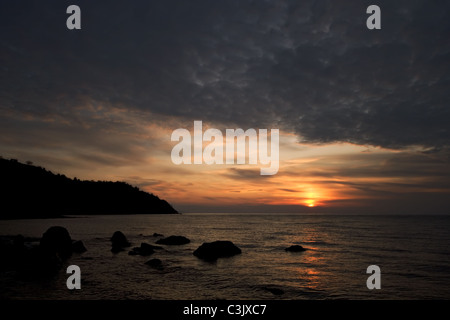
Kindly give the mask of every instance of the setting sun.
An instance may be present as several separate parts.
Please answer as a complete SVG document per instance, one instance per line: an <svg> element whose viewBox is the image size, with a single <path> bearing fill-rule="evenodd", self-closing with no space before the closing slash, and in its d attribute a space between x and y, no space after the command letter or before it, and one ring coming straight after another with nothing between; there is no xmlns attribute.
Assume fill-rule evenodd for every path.
<svg viewBox="0 0 450 320"><path fill-rule="evenodd" d="M311 199L309 200L307 200L304 202L308 205L306 206L313 207L315 206L315 200Z"/></svg>

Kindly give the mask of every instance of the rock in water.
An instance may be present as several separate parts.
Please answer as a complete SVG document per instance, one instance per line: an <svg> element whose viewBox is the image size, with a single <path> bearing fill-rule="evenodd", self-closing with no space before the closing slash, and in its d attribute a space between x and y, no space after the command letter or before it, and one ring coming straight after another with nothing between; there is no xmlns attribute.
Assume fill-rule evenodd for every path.
<svg viewBox="0 0 450 320"><path fill-rule="evenodd" d="M141 243L140 250L140 254L144 256L146 255L150 255L154 253L152 246L146 243Z"/></svg>
<svg viewBox="0 0 450 320"><path fill-rule="evenodd" d="M274 295L280 295L284 294L284 291L282 289L271 287L264 287L264 289L270 292Z"/></svg>
<svg viewBox="0 0 450 320"><path fill-rule="evenodd" d="M241 253L241 249L236 246L230 241L216 241L209 243L204 243L192 253L200 259L211 261L217 260L219 258L224 257L228 257L236 255Z"/></svg>
<svg viewBox="0 0 450 320"><path fill-rule="evenodd" d="M112 245L114 246L127 247L131 245L125 236L121 231L116 231L111 238Z"/></svg>
<svg viewBox="0 0 450 320"><path fill-rule="evenodd" d="M13 270L18 267L22 266L26 250L24 241L24 237L22 235L12 236L0 236L0 257L1 255L0 264L0 271L6 271Z"/></svg>
<svg viewBox="0 0 450 320"><path fill-rule="evenodd" d="M302 252L306 250L306 249L299 245L293 245L285 249L285 251L294 252Z"/></svg>
<svg viewBox="0 0 450 320"><path fill-rule="evenodd" d="M190 243L190 240L187 238L183 236L173 236L173 235L166 238L161 239L155 242L158 244L171 245L181 245L185 244Z"/></svg>
<svg viewBox="0 0 450 320"><path fill-rule="evenodd" d="M111 238L112 246L111 252L115 253L125 250L122 248L126 247L128 247L131 245L128 241L124 234L120 231L116 231Z"/></svg>
<svg viewBox="0 0 450 320"><path fill-rule="evenodd" d="M68 231L63 227L57 226L53 226L48 229L43 235L40 241L40 249L44 252L52 254L56 253L63 261L72 255L72 240L70 236Z"/></svg>
<svg viewBox="0 0 450 320"><path fill-rule="evenodd" d="M80 240L76 241L75 240L72 244L72 248L73 252L78 253L83 253L87 251L87 250L84 245L82 241Z"/></svg>
<svg viewBox="0 0 450 320"><path fill-rule="evenodd" d="M139 255L146 256L150 255L154 253L154 249L162 249L161 247L153 246L149 244L145 243L141 243L141 245L142 246L133 248L129 253L129 255Z"/></svg>
<svg viewBox="0 0 450 320"><path fill-rule="evenodd" d="M161 271L162 267L162 261L159 259L152 259L148 261L144 264L146 264L152 267L153 268L160 269Z"/></svg>

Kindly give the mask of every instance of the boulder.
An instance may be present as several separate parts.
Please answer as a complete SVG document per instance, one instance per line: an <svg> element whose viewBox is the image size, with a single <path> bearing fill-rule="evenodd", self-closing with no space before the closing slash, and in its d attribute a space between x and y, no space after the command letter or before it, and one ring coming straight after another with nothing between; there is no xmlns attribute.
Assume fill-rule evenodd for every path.
<svg viewBox="0 0 450 320"><path fill-rule="evenodd" d="M26 275L33 277L52 276L58 272L62 268L64 261L60 254L51 251L43 250L39 247L30 250L29 256L28 254L27 262L20 271L28 273ZM32 265L34 267L29 269L28 264Z"/></svg>
<svg viewBox="0 0 450 320"><path fill-rule="evenodd" d="M0 236L0 257L1 255L0 264L0 271L12 270L18 267L21 263L23 259L26 249L24 241L24 238L21 234L16 236Z"/></svg>
<svg viewBox="0 0 450 320"><path fill-rule="evenodd" d="M160 246L148 245L154 250L164 250L164 248Z"/></svg>
<svg viewBox="0 0 450 320"><path fill-rule="evenodd" d="M152 259L148 261L144 264L151 266L150 267L158 269L162 269L163 268L162 265L162 261L159 259Z"/></svg>
<svg viewBox="0 0 450 320"><path fill-rule="evenodd" d="M155 233L151 236L156 237L164 237L164 235L157 233Z"/></svg>
<svg viewBox="0 0 450 320"><path fill-rule="evenodd" d="M192 253L199 258L205 260L213 261L218 259L222 257L228 257L236 255L241 253L241 249L236 246L230 241L216 241L209 243L204 243Z"/></svg>
<svg viewBox="0 0 450 320"><path fill-rule="evenodd" d="M157 244L172 245L181 245L185 244L190 243L190 240L187 238L183 236L175 236L173 235L166 238L160 239L157 241L156 242Z"/></svg>
<svg viewBox="0 0 450 320"><path fill-rule="evenodd" d="M151 247L153 246L146 243L141 243L140 250L140 255L150 255L154 253L154 249Z"/></svg>
<svg viewBox="0 0 450 320"><path fill-rule="evenodd" d="M125 236L121 231L116 231L111 238L112 245L114 246L123 247L127 247L131 245Z"/></svg>
<svg viewBox="0 0 450 320"><path fill-rule="evenodd" d="M74 253L83 253L87 251L87 250L84 245L84 243L80 240L76 241L75 240L72 244L72 249Z"/></svg>
<svg viewBox="0 0 450 320"><path fill-rule="evenodd" d="M113 246L112 245L111 252L116 254L117 253L122 252L120 251L125 251L125 249L123 247Z"/></svg>
<svg viewBox="0 0 450 320"><path fill-rule="evenodd" d="M153 254L155 248L160 248L162 247L153 246L149 244L145 243L141 243L141 245L142 246L133 248L128 254L131 255L138 255L147 256Z"/></svg>
<svg viewBox="0 0 450 320"><path fill-rule="evenodd" d="M16 249L20 249L21 250L25 248L25 238L24 236L19 234L19 235L14 236L13 240L12 241L13 245Z"/></svg>
<svg viewBox="0 0 450 320"><path fill-rule="evenodd" d="M55 253L63 260L64 260L71 256L73 251L72 248L72 240L70 236L68 231L63 227L57 226L53 226L48 229L43 235L40 241L40 248L43 253L51 254Z"/></svg>
<svg viewBox="0 0 450 320"><path fill-rule="evenodd" d="M302 252L306 250L306 249L299 245L293 245L285 249L285 251L294 252Z"/></svg>
<svg viewBox="0 0 450 320"><path fill-rule="evenodd" d="M112 246L111 252L116 253L124 250L125 247L129 247L131 245L125 236L121 231L116 231L111 238Z"/></svg>
<svg viewBox="0 0 450 320"><path fill-rule="evenodd" d="M264 287L264 289L268 291L274 295L283 295L284 293L285 292L281 289L273 287Z"/></svg>

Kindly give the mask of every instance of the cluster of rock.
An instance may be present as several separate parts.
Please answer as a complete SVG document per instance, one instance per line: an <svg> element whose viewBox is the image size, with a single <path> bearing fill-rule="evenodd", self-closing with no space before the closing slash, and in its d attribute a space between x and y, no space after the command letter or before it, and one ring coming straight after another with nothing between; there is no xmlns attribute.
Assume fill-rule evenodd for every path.
<svg viewBox="0 0 450 320"><path fill-rule="evenodd" d="M19 235L12 237L2 237L0 243L0 247L3 257L0 266L0 270L12 271L16 271L22 274L30 276L50 276L59 271L65 261L75 253L84 253L86 249L82 241L78 241L72 240L70 234L65 228L59 226L55 226L49 228L43 235L41 239L30 239Z"/></svg>
<svg viewBox="0 0 450 320"><path fill-rule="evenodd" d="M241 253L241 249L239 248L230 241L216 241L209 243L204 243L193 252L193 255L206 261L213 261L223 257L230 257ZM116 253L124 250L124 248L131 245L121 231L116 231L111 239L112 245L112 252ZM135 255L148 256L152 254L157 250L164 249L161 247L155 246L142 242L140 247L134 247L129 253L129 255ZM170 235L171 236L157 240L155 244L170 245L184 245L190 243L189 239L183 236ZM158 259L151 259L146 264L156 268L161 268L162 262ZM163 236L156 233L152 236Z"/></svg>
<svg viewBox="0 0 450 320"><path fill-rule="evenodd" d="M53 275L62 267L63 263L75 253L82 253L87 251L82 241L76 241L72 239L68 231L64 227L54 226L48 229L43 235L41 239L28 239L20 235L12 237L0 237L0 251L3 257L0 263L0 271L16 270L31 275ZM215 261L220 258L231 257L242 253L241 249L235 245L230 241L213 241L215 242L204 243L193 252L194 256L205 261ZM114 253L119 253L132 245L121 231L116 231L110 239L112 244L111 251ZM149 256L160 250L164 250L163 247L142 242L139 247L134 247L128 251L129 255ZM173 235L166 238L159 234L154 233L153 237L162 237L156 241L156 244L171 246L184 245L190 243L189 239L183 236L177 236ZM151 259L145 263L151 267L159 270L163 269L163 262L159 259ZM299 245L292 245L284 250L290 252L304 252L306 249ZM266 289L276 295L283 293L277 289L270 288Z"/></svg>

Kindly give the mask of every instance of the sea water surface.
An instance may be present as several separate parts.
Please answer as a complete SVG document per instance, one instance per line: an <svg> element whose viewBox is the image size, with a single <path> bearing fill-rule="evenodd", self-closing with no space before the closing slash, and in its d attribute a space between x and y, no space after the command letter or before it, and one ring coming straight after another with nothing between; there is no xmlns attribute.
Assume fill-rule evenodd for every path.
<svg viewBox="0 0 450 320"><path fill-rule="evenodd" d="M51 280L26 280L18 278L12 273L1 273L2 299L152 299L177 300L220 299L412 299L450 299L450 216L358 216L255 214L185 214L180 215L112 215L49 219L0 221L0 234L39 237L51 226L59 225L67 228L72 238L83 241L88 251L82 254L75 254L65 263L78 265L81 270L81 290L68 290L66 286L67 275L64 269ZM117 230L121 230L135 247L144 242L155 245L154 233L185 236L191 240L188 245L168 246L148 257L128 255L128 251L112 254L110 237ZM213 263L202 261L192 254L202 243L229 239L242 250L242 254L229 258L222 258ZM366 272L369 265L378 265L381 270L381 289L368 290L366 283L369 276ZM163 270L154 269L144 263L153 257L162 260ZM308 251L297 253L285 252L285 248L294 244L302 245Z"/></svg>

